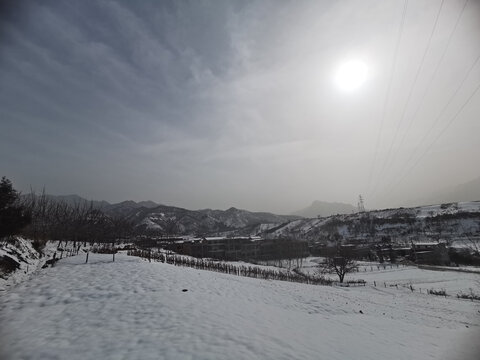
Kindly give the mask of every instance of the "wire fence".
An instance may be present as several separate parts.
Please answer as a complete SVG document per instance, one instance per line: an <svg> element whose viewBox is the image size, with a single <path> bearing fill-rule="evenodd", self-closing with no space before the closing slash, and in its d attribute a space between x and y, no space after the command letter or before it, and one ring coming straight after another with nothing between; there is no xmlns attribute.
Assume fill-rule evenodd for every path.
<svg viewBox="0 0 480 360"><path fill-rule="evenodd" d="M215 261L210 259L185 257L173 254L169 254L158 252L154 252L147 250L129 250L126 255L140 257L150 261L161 262L178 266L188 267L196 269L213 271L227 274L269 280L276 280L293 282L316 285L333 285L334 281L330 279L320 276L309 275L291 271L279 271L271 269L267 269L256 266L236 265L230 263Z"/></svg>

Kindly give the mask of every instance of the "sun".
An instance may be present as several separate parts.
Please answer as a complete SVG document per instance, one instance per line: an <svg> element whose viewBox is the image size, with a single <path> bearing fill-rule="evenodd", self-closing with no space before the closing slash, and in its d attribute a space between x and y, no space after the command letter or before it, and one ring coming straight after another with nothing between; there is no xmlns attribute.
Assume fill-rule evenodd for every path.
<svg viewBox="0 0 480 360"><path fill-rule="evenodd" d="M335 84L339 89L343 91L348 92L354 91L360 88L365 82L367 78L368 69L366 65L363 61L359 60L350 60L344 62L340 64L336 71L334 79Z"/></svg>

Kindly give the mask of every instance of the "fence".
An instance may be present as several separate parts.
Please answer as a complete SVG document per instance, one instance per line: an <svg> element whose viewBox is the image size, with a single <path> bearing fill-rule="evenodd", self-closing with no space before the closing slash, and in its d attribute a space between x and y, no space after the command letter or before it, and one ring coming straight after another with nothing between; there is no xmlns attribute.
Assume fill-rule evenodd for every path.
<svg viewBox="0 0 480 360"><path fill-rule="evenodd" d="M339 286L343 287L360 286L365 286L369 284L366 281L361 279L355 280L347 279L343 284L321 276L314 276L302 273L297 270L289 271L278 271L270 269L263 269L257 266L234 265L234 264L201 258L194 258L158 252L153 252L150 250L136 250L128 250L127 255L140 257L146 260L193 268L203 270L213 271L240 276L270 280L276 280L293 282L316 285ZM371 285L380 287L402 289L409 289L412 293L416 292L433 295L439 295L432 289L420 288L416 288L411 284L390 283L373 281ZM457 298L467 298L472 300L479 300L479 296L468 294L464 296L462 294L457 294ZM446 297L451 296L445 293L440 294Z"/></svg>
<svg viewBox="0 0 480 360"><path fill-rule="evenodd" d="M213 271L240 276L271 280L276 280L318 285L332 285L333 281L327 278L286 271L285 272L268 269L263 269L256 266L234 265L230 263L215 261L208 259L187 258L187 257L144 250L129 250L126 255L140 257L152 261L157 261L180 266L189 267L197 269Z"/></svg>

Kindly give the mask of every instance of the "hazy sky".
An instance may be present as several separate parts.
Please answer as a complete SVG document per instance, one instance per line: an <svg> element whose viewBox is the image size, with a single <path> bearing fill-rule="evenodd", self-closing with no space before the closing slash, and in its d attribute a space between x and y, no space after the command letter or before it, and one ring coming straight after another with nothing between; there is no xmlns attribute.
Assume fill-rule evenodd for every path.
<svg viewBox="0 0 480 360"><path fill-rule="evenodd" d="M305 207L315 199L356 204L359 193L365 196L366 207L393 206L432 190L463 183L480 176L480 91L476 91L480 78L480 14L480 3L476 0L409 0L403 17L405 1L170 1L54 1L8 1L0 11L0 175L8 176L21 191L44 186L52 194L78 194L86 198L113 201L146 199L192 209L232 207L286 213ZM334 82L337 67L349 59L361 62L368 68L365 83L353 92L342 91Z"/></svg>

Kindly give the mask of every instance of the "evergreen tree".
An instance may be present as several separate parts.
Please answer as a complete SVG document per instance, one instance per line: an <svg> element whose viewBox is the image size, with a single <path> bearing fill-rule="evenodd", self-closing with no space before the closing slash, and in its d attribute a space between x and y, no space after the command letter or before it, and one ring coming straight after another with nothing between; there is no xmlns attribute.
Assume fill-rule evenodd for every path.
<svg viewBox="0 0 480 360"><path fill-rule="evenodd" d="M0 182L0 238L17 234L27 225L31 222L31 218L29 211L23 206L19 204L19 194L13 187L11 181L4 176Z"/></svg>

